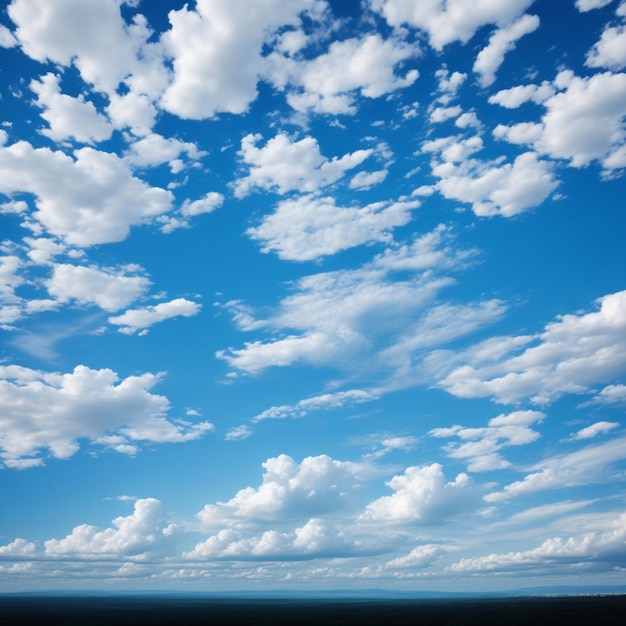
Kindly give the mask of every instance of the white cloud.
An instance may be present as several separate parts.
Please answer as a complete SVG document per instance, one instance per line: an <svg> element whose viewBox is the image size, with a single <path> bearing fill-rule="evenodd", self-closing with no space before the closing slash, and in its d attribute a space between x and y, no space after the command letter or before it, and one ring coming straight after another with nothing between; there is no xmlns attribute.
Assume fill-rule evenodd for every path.
<svg viewBox="0 0 626 626"><path fill-rule="evenodd" d="M404 474L395 476L386 484L395 492L390 496L384 496L368 504L360 519L365 522L402 524L419 522L427 524L444 522L456 515L473 509L477 500L477 493L467 474L459 474L453 482L446 482L441 465L435 463L428 466L419 467L415 466L407 468Z"/></svg>
<svg viewBox="0 0 626 626"><path fill-rule="evenodd" d="M565 538L556 537L545 540L539 547L521 552L512 552L501 554L493 553L487 556L462 559L448 569L453 572L486 572L532 570L549 570L560 569L564 571L574 569L578 574L582 570L599 568L603 570L613 570L617 563L621 563L626 555L626 514L622 514L600 531L588 533L581 536Z"/></svg>
<svg viewBox="0 0 626 626"><path fill-rule="evenodd" d="M303 277L292 285L293 294L283 298L273 315L265 319L256 319L252 309L236 302L234 320L242 330L262 329L279 336L250 342L240 349L231 348L217 352L217 356L226 360L232 368L253 374L272 366L284 366L300 363L328 365L337 369L349 369L351 377L364 373L370 378L376 371L379 379L412 359L411 354L446 342L468 333L501 316L504 307L496 301L457 307L443 305L434 312L429 310L440 291L455 281L440 273L464 267L475 254L472 250L453 250L451 234L445 227L439 227L432 232L415 238L412 244L390 248L359 269L328 272ZM416 380L414 371L406 380Z"/></svg>
<svg viewBox="0 0 626 626"><path fill-rule="evenodd" d="M436 544L424 544L416 547L407 555L393 559L386 564L386 567L391 569L400 568L424 568L431 565L441 556L445 554L445 550L440 546Z"/></svg>
<svg viewBox="0 0 626 626"><path fill-rule="evenodd" d="M130 164L136 167L154 167L165 163L169 163L171 168L174 167L182 153L186 153L190 159L196 160L208 153L199 150L195 143L186 142L173 138L166 138L161 135L154 133L150 133L130 145L125 157Z"/></svg>
<svg viewBox="0 0 626 626"><path fill-rule="evenodd" d="M0 24L0 47L9 48L16 46L18 43L12 32L4 25Z"/></svg>
<svg viewBox="0 0 626 626"><path fill-rule="evenodd" d="M146 277L138 275L129 275L124 272L98 269L98 268L65 264L56 264L50 279L46 281L46 286L50 295L62 302L73 300L86 304L95 304L106 311L113 312L123 308L135 300L146 291L151 282Z"/></svg>
<svg viewBox="0 0 626 626"><path fill-rule="evenodd" d="M547 110L541 121L541 133L534 131L528 138L536 152L557 159L566 159L572 167L582 167L597 159L606 169L617 169L624 166L623 152L626 136L623 119L626 114L626 74L605 72L585 78L575 76L570 70L558 74L553 85L559 91L542 102ZM507 95L497 101L494 97L491 101L507 102ZM503 127L499 131L502 137L508 136Z"/></svg>
<svg viewBox="0 0 626 626"><path fill-rule="evenodd" d="M489 493L485 497L485 501L492 502L506 500L512 497L530 494L541 491L603 482L609 479L613 466L626 458L626 438L621 437L602 444L592 445L572 453L567 453L549 458L529 468L531 472L522 480L507 484L502 491Z"/></svg>
<svg viewBox="0 0 626 626"><path fill-rule="evenodd" d="M588 402L582 404L581 406L587 406L593 404L601 405L622 404L626 404L626 385L618 384L608 385Z"/></svg>
<svg viewBox="0 0 626 626"><path fill-rule="evenodd" d="M548 403L565 394L586 392L590 385L609 381L626 371L626 292L617 292L598 299L599 311L583 314L568 314L547 325L543 333L530 337L502 338L504 352L499 354L484 350L480 344L459 357L464 363L439 380L438 386L459 397L493 397L497 402L514 403L525 397L538 404ZM513 357L509 353L531 342L535 344Z"/></svg>
<svg viewBox="0 0 626 626"><path fill-rule="evenodd" d="M487 87L495 81L497 71L503 61L506 54L514 49L517 42L521 37L534 31L539 27L540 21L536 15L525 14L512 23L497 30L490 38L487 46L480 51L473 66L473 71L479 75L479 82L483 87Z"/></svg>
<svg viewBox="0 0 626 626"><path fill-rule="evenodd" d="M143 560L149 557L163 556L173 548L173 537L177 527L173 525L167 525L163 518L161 501L152 498L138 499L134 504L134 511L131 515L113 520L113 526L102 530L94 526L85 524L78 526L68 535L62 539L52 539L45 541L45 557L82 559L131 558Z"/></svg>
<svg viewBox="0 0 626 626"><path fill-rule="evenodd" d="M346 406L350 406L374 400L376 396L369 392L362 390L349 390L346 391L324 394L302 400L294 405L288 405L274 406L264 411L253 418L254 422L271 419L302 418L312 411L337 408Z"/></svg>
<svg viewBox="0 0 626 626"><path fill-rule="evenodd" d="M194 11L187 6L169 13L171 28L161 38L173 60L174 75L161 100L161 105L170 112L187 119L203 119L210 118L221 112L239 114L245 112L257 95L256 85L265 66L261 51L264 42L269 41L273 32L286 25L299 26L299 13L317 6L316 0L293 0L286 5L282 0L262 0L252 3L247 0L198 0Z"/></svg>
<svg viewBox="0 0 626 626"><path fill-rule="evenodd" d="M240 425L240 426L229 429L224 437L228 441L240 440L248 438L252 435L252 431L249 426L245 425Z"/></svg>
<svg viewBox="0 0 626 626"><path fill-rule="evenodd" d="M135 136L144 136L149 134L155 122L157 114L157 110L148 95L129 92L123 95L117 94L110 94L109 103L105 109L113 125L118 129L123 129L128 127Z"/></svg>
<svg viewBox="0 0 626 626"><path fill-rule="evenodd" d="M620 70L626 66L626 23L621 25L608 27L604 30L599 41L593 47L589 52L585 64L590 67L597 67L615 70Z"/></svg>
<svg viewBox="0 0 626 626"><path fill-rule="evenodd" d="M63 141L67 139L72 139L84 143L92 143L109 139L113 131L113 127L107 118L99 113L93 103L86 101L82 95L73 97L60 93L59 76L49 73L41 77L40 81L34 80L30 82L30 89L37 94L36 104L43 109L41 117L49 124L49 128L41 130L41 133L54 141Z"/></svg>
<svg viewBox="0 0 626 626"><path fill-rule="evenodd" d="M418 442L417 438L413 436L398 436L394 437L386 437L381 440L377 449L373 452L366 454L364 458L380 458L396 450L407 451L414 449Z"/></svg>
<svg viewBox="0 0 626 626"><path fill-rule="evenodd" d="M150 393L150 389L161 380L159 376L148 373L120 380L117 374L109 369L93 370L81 364L69 373L44 372L14 365L0 366L0 428L3 433L1 457L7 467L43 465L42 453L46 450L54 458L69 458L79 449L81 439L111 447L121 452L134 453L140 441L163 442L179 442L198 438L213 427L207 422L192 425L186 422L171 422L165 417L170 407L167 398Z"/></svg>
<svg viewBox="0 0 626 626"><path fill-rule="evenodd" d="M580 12L587 12L591 10L601 8L609 4L614 0L576 0L575 4L577 8Z"/></svg>
<svg viewBox="0 0 626 626"><path fill-rule="evenodd" d="M483 162L477 159L463 159L467 144L467 140L447 145L441 153L443 161L432 161L432 174L438 178L437 188L442 195L449 199L471 204L475 215L486 217L498 215L505 217L512 217L541 204L557 186L550 163L539 159L534 152L526 152L516 157L513 163L504 163L500 160ZM424 149L429 149L428 143Z"/></svg>
<svg viewBox="0 0 626 626"><path fill-rule="evenodd" d="M433 123L441 123L453 118L458 117L462 114L462 108L457 105L456 106L444 107L438 107L433 109L430 114L430 121Z"/></svg>
<svg viewBox="0 0 626 626"><path fill-rule="evenodd" d="M258 488L248 487L241 490L229 501L206 505L196 516L205 527L244 526L260 522L306 519L343 508L347 501L346 488L356 484L366 472L365 466L353 463L335 460L325 455L304 458L300 465L288 455L282 454L263 463L264 472L262 482Z"/></svg>
<svg viewBox="0 0 626 626"><path fill-rule="evenodd" d="M522 122L508 126L499 123L493 130L493 136L499 139L503 139L510 143L524 145L533 144L541 138L543 131L543 127L540 123Z"/></svg>
<svg viewBox="0 0 626 626"><path fill-rule="evenodd" d="M540 85L531 84L517 86L499 91L488 98L488 102L492 104L497 104L505 108L514 109L519 107L526 102L533 102L539 104L543 102L554 95L555 91L551 83L545 81Z"/></svg>
<svg viewBox="0 0 626 626"><path fill-rule="evenodd" d="M363 171L358 173L350 180L349 187L351 189L357 189L368 190L372 187L379 184L385 180L388 174L388 170L386 169L368 172Z"/></svg>
<svg viewBox="0 0 626 626"><path fill-rule="evenodd" d="M281 259L297 261L315 260L356 246L375 241L390 242L392 238L390 231L409 222L411 218L411 211L419 206L419 201L389 202L378 202L361 207L341 207L336 205L333 197L317 197L310 194L293 199L284 200L279 203L275 212L265 217L259 226L250 228L245 232L253 239L261 242L261 251L266 252L276 252Z"/></svg>
<svg viewBox="0 0 626 626"><path fill-rule="evenodd" d="M183 554L184 558L195 560L215 559L246 560L302 559L350 556L358 550L358 546L342 532L329 522L318 518L312 518L301 527L296 528L293 532L279 532L275 530L265 531L261 536L242 537L241 533L231 530L224 530L200 543L191 551Z"/></svg>
<svg viewBox="0 0 626 626"><path fill-rule="evenodd" d="M580 430L571 437L572 440L583 440L593 438L600 434L606 433L620 426L620 423L616 422L599 421L591 425Z"/></svg>
<svg viewBox="0 0 626 626"><path fill-rule="evenodd" d="M132 24L126 24L120 12L120 2L116 0L59 0L51 4L46 0L13 0L8 8L8 14L17 27L15 33L24 53L40 62L50 61L67 67L74 64L79 71L83 80L95 86L97 90L107 93L114 93L121 81L126 81L133 91L160 90L167 74L161 58L154 53L158 45L146 43L151 33L143 16L137 16Z"/></svg>
<svg viewBox="0 0 626 626"><path fill-rule="evenodd" d="M9 544L0 547L0 560L5 559L19 559L32 557L36 552L36 544L27 541L21 538L18 538Z"/></svg>
<svg viewBox="0 0 626 626"><path fill-rule="evenodd" d="M296 111L336 115L340 114L349 115L356 114L355 91L368 98L376 98L411 85L418 79L418 70L410 69L403 77L395 74L395 67L416 56L418 51L415 47L396 39L385 40L377 34L364 36L361 40L356 38L332 42L327 53L308 61L300 61L272 55L272 79L279 89L289 85L287 101Z"/></svg>
<svg viewBox="0 0 626 626"><path fill-rule="evenodd" d="M487 427L469 428L458 426L447 428L435 428L428 433L432 436L445 438L457 437L466 443L448 444L444 448L449 457L457 459L468 459L468 471L476 472L489 471L509 467L510 463L503 458L499 452L503 447L524 445L532 442L539 438L539 433L529 428L531 424L542 421L546 414L536 411L518 411L508 414L502 414L490 420Z"/></svg>
<svg viewBox="0 0 626 626"><path fill-rule="evenodd" d="M208 192L205 196L193 201L186 200L181 207L181 214L185 217L191 217L212 212L221 206L224 201L224 196L217 192Z"/></svg>
<svg viewBox="0 0 626 626"><path fill-rule="evenodd" d="M75 150L75 160L61 152L42 148L36 149L26 142L22 141L0 149L0 193L31 193L36 196L34 218L50 233L64 239L68 244L85 247L97 244L121 241L127 236L131 225L147 222L170 209L173 197L169 191L152 187L132 175L125 162L114 154L103 152L87 147Z"/></svg>
<svg viewBox="0 0 626 626"><path fill-rule="evenodd" d="M279 133L259 149L256 144L263 138L260 134L248 134L242 140L239 155L249 168L248 175L235 181L235 196L244 197L256 189L276 192L282 194L295 190L302 192L312 192L335 182L344 176L347 171L355 168L374 153L373 149L359 150L329 160L321 154L317 140L309 135L295 142L286 133Z"/></svg>
<svg viewBox="0 0 626 626"><path fill-rule="evenodd" d="M417 2L410 0L370 0L372 8L382 14L391 26L400 27L406 24L428 32L431 46L440 51L446 45L455 41L467 42L481 26L492 24L500 26L507 25L520 15L532 4L533 0L509 0L505 2L494 2L490 0L476 0L470 4L462 0L421 0Z"/></svg>
<svg viewBox="0 0 626 626"><path fill-rule="evenodd" d="M129 310L118 316L108 318L109 323L120 326L119 332L126 334L132 334L138 331L149 327L156 323L179 316L190 317L198 314L202 306L184 298L178 298L173 300L142 308Z"/></svg>

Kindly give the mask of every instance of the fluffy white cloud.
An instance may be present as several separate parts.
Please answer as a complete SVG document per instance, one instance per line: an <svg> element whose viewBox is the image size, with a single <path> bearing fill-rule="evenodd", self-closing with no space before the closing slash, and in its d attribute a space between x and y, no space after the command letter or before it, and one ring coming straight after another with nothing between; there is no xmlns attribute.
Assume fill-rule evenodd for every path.
<svg viewBox="0 0 626 626"><path fill-rule="evenodd" d="M502 491L493 492L485 496L485 501L494 502L550 489L557 489L581 485L591 484L608 480L614 466L626 459L626 438L621 437L602 444L592 445L577 451L556 456L547 459L529 468L531 472L521 480L506 485Z"/></svg>
<svg viewBox="0 0 626 626"><path fill-rule="evenodd" d="M198 314L202 306L184 298L179 298L173 300L142 308L129 310L118 316L108 318L109 323L120 326L119 332L127 334L132 334L138 331L146 329L156 323L179 316L190 317Z"/></svg>
<svg viewBox="0 0 626 626"><path fill-rule="evenodd" d="M487 46L480 51L473 66L473 71L479 75L479 82L484 87L491 85L495 80L497 71L504 59L505 54L513 50L518 40L525 35L534 31L539 27L540 21L536 15L525 14L514 22L497 30L490 38Z"/></svg>
<svg viewBox="0 0 626 626"><path fill-rule="evenodd" d="M120 380L117 374L109 369L93 370L81 364L69 373L44 372L14 365L0 366L0 429L3 434L0 440L1 457L7 467L26 467L43 464L42 453L46 450L54 458L69 458L79 449L79 440L86 439L128 453L135 453L139 441L164 442L178 442L198 438L213 427L207 422L192 425L187 422L171 422L166 417L170 405L166 397L152 394L149 390L159 382L159 376L148 373Z"/></svg>
<svg viewBox="0 0 626 626"><path fill-rule="evenodd" d="M127 558L143 560L149 557L163 556L173 548L173 538L176 531L176 526L164 522L161 502L153 498L138 499L134 505L134 511L131 515L113 520L113 526L102 530L94 526L85 524L78 526L68 535L61 539L50 539L45 542L45 557L58 558L86 559Z"/></svg>
<svg viewBox="0 0 626 626"><path fill-rule="evenodd" d="M32 557L36 552L36 544L27 541L19 537L9 544L0 547L0 559L19 559Z"/></svg>
<svg viewBox="0 0 626 626"><path fill-rule="evenodd" d="M446 198L471 204L475 214L479 216L496 216L511 217L541 204L558 185L554 177L551 164L538 158L534 152L527 152L517 156L512 163L504 163L500 160L484 162L474 158L467 158L468 154L480 148L482 144L478 138L472 143L468 140L456 140L451 142L447 139L425 143L424 147L425 151L440 151L441 161L433 160L431 165L433 175L438 178L437 189Z"/></svg>
<svg viewBox="0 0 626 626"><path fill-rule="evenodd" d="M299 25L299 14L318 5L317 0L295 0L286 4L281 0L261 0L251 3L246 0L198 0L194 11L187 6L169 13L171 29L162 36L162 41L173 60L174 75L162 98L161 104L168 111L186 119L207 119L221 112L244 113L257 95L256 85L265 66L261 51L263 45L280 26ZM235 73L233 67L239 68Z"/></svg>
<svg viewBox="0 0 626 626"><path fill-rule="evenodd" d="M477 501L477 491L466 474L459 474L453 482L446 482L441 465L435 463L428 466L419 467L415 466L407 468L404 474L395 476L386 484L395 492L391 495L382 497L368 504L360 519L365 522L400 524L420 522L427 524L444 522L456 515L474 508Z"/></svg>
<svg viewBox="0 0 626 626"><path fill-rule="evenodd" d="M383 169L381 170L366 172L359 172L350 180L349 187L351 189L357 189L368 190L373 186L379 184L385 180L388 174L388 169Z"/></svg>
<svg viewBox="0 0 626 626"><path fill-rule="evenodd" d="M440 546L436 544L426 544L415 547L410 553L406 555L392 560L387 563L386 567L390 569L403 568L423 568L429 566L441 556L445 554L445 550Z"/></svg>
<svg viewBox="0 0 626 626"><path fill-rule="evenodd" d="M30 89L37 94L36 104L43 109L41 117L49 124L49 128L40 131L54 141L63 141L69 138L84 143L92 143L109 139L112 133L113 127L107 118L99 113L92 102L85 101L84 96L73 97L60 93L59 76L49 73L41 77L40 81L34 80L30 83Z"/></svg>
<svg viewBox="0 0 626 626"><path fill-rule="evenodd" d="M613 422L601 421L593 424L580 430L572 436L572 440L581 440L593 438L600 434L606 433L620 426L619 422Z"/></svg>
<svg viewBox="0 0 626 626"><path fill-rule="evenodd" d="M280 133L266 142L264 147L258 148L257 144L263 137L259 134L248 134L242 140L239 155L249 168L248 175L235 181L235 196L244 197L256 188L283 194L293 190L312 192L337 181L348 171L359 165L374 153L373 149L359 150L329 160L321 154L317 140L309 135L295 142L286 133Z"/></svg>
<svg viewBox="0 0 626 626"><path fill-rule="evenodd" d="M262 482L258 488L248 487L241 490L229 501L206 505L196 516L205 527L243 526L260 522L306 519L336 510L345 505L348 496L344 490L357 483L366 472L365 468L358 464L335 460L325 455L304 458L300 465L288 455L282 454L263 463L264 472Z"/></svg>
<svg viewBox="0 0 626 626"><path fill-rule="evenodd" d="M281 259L297 261L315 260L365 243L377 241L390 242L392 238L390 231L409 222L411 218L411 211L419 206L419 201L389 202L379 202L360 207L341 207L336 205L334 198L309 195L280 202L275 212L264 218L259 226L249 228L246 232L253 239L261 242L262 252L276 252Z"/></svg>
<svg viewBox="0 0 626 626"><path fill-rule="evenodd" d="M457 437L466 443L446 445L444 449L451 458L462 459L467 459L469 471L476 472L489 471L509 467L510 463L503 458L499 452L503 447L524 445L532 442L539 438L539 433L531 429L530 425L543 420L546 414L536 411L517 411L509 414L502 414L490 420L486 427L470 428L455 426L448 428L437 428L430 431L431 436L444 438Z"/></svg>
<svg viewBox="0 0 626 626"><path fill-rule="evenodd" d="M395 67L416 56L418 51L415 47L396 39L385 40L376 34L366 36L361 39L354 38L331 43L327 53L308 61L300 61L275 55L270 56L272 63L271 78L278 88L290 87L287 96L288 103L295 109L302 112L311 111L324 114L343 114L350 115L356 113L355 91L368 98L376 98L413 84L418 78L418 71L412 68L402 77L395 74Z"/></svg>
<svg viewBox="0 0 626 626"><path fill-rule="evenodd" d="M541 119L541 132L535 131L527 138L537 153L557 159L567 159L572 167L583 167L596 159L607 169L623 168L626 162L622 153L625 148L626 132L622 121L626 113L626 74L605 72L585 78L577 77L571 71L567 70L558 74L552 86L559 91L542 102L547 111ZM498 101L494 95L493 102L510 102L510 94L501 96ZM508 137L504 126L500 131L501 136Z"/></svg>
<svg viewBox="0 0 626 626"><path fill-rule="evenodd" d="M445 45L455 41L467 42L480 27L488 24L507 25L522 13L532 4L533 0L509 0L505 2L494 2L490 0L477 0L469 4L463 0L421 0L417 2L410 0L370 0L371 7L382 14L391 26L400 27L406 24L428 32L431 46L440 51Z"/></svg>
<svg viewBox="0 0 626 626"><path fill-rule="evenodd" d="M191 217L212 212L221 206L224 201L224 196L217 192L208 192L205 196L193 201L186 200L181 207L181 214L185 217Z"/></svg>
<svg viewBox="0 0 626 626"><path fill-rule="evenodd" d="M607 295L597 300L600 310L585 314L569 314L546 326L544 332L535 336L503 338L499 341L501 349L494 350L494 346L478 345L458 357L464 364L456 367L439 381L438 386L460 397L493 397L497 402L512 403L528 397L537 404L549 403L564 394L586 392L591 385L609 381L626 371L626 291ZM511 352L525 346L521 353L511 357Z"/></svg>
<svg viewBox="0 0 626 626"><path fill-rule="evenodd" d="M448 568L453 572L481 572L561 569L565 571L573 567L578 573L582 569L600 568L606 570L614 569L616 563L621 563L626 555L626 514L622 514L599 531L568 538L555 537L546 540L539 547L521 552L512 552L501 554L493 553L487 556L462 559Z"/></svg>
<svg viewBox="0 0 626 626"><path fill-rule="evenodd" d="M195 144L190 142L186 142L173 138L166 138L161 135L154 133L150 133L131 144L126 154L126 160L135 167L153 167L165 163L169 163L171 168L175 169L181 153L186 153L190 159L196 160L205 155L206 152L199 150Z"/></svg>
<svg viewBox="0 0 626 626"><path fill-rule="evenodd" d="M328 521L313 517L307 523L291 532L279 532L271 529L258 536L244 537L239 533L229 529L220 531L219 533L196 545L192 551L184 553L184 557L191 560L221 559L238 560L246 560L303 559L346 556L354 554L358 549L358 545Z"/></svg>
<svg viewBox="0 0 626 626"><path fill-rule="evenodd" d="M28 142L21 141L0 149L0 193L30 193L35 195L36 210L32 215L48 232L61 238L71 245L83 246L120 241L127 237L131 225L143 223L170 210L173 197L169 191L151 187L133 176L126 163L115 154L103 152L87 147L75 151L75 160L62 152L41 148L35 149Z"/></svg>
<svg viewBox="0 0 626 626"><path fill-rule="evenodd" d="M25 54L38 61L44 62L49 61L66 67L74 64L84 80L105 93L114 93L121 81L126 81L133 91L140 89L144 92L162 89L167 72L159 55L154 53L158 45L146 43L151 33L143 16L136 17L131 25L127 24L121 16L119 0L59 0L51 4L45 0L13 0L8 8L8 15L17 26L15 34Z"/></svg>
<svg viewBox="0 0 626 626"><path fill-rule="evenodd" d="M614 0L576 0L575 4L577 8L580 12L587 12L591 10L601 8L609 4Z"/></svg>
<svg viewBox="0 0 626 626"><path fill-rule="evenodd" d="M46 281L46 286L50 295L62 302L75 301L86 304L95 304L106 311L113 312L123 308L135 300L146 291L151 282L146 277L138 275L129 275L124 272L67 264L56 264L50 279Z"/></svg>
<svg viewBox="0 0 626 626"><path fill-rule="evenodd" d="M626 24L607 27L603 32L600 39L587 54L586 65L592 67L599 67L614 70L620 70L626 66Z"/></svg>
<svg viewBox="0 0 626 626"><path fill-rule="evenodd" d="M626 385L618 384L608 385L588 402L582 404L581 406L587 406L593 404L603 405L620 404L626 404Z"/></svg>
<svg viewBox="0 0 626 626"><path fill-rule="evenodd" d="M540 85L531 84L517 86L499 91L488 98L488 102L492 104L497 104L505 108L514 109L527 102L541 103L553 96L555 92L554 88L550 82L545 81Z"/></svg>

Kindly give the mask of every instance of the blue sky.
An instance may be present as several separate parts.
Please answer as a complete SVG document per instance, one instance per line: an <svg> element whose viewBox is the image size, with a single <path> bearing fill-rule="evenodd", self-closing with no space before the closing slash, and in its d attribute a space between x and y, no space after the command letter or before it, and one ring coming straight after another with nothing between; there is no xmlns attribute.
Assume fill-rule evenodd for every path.
<svg viewBox="0 0 626 626"><path fill-rule="evenodd" d="M145 0L12 0L0 14L0 355L0 588L5 591L53 589L291 590L358 589L482 591L556 585L623 584L626 564L625 476L626 332L624 173L626 166L626 2L595 0L424 1L396 0L213 0L149 2Z"/></svg>

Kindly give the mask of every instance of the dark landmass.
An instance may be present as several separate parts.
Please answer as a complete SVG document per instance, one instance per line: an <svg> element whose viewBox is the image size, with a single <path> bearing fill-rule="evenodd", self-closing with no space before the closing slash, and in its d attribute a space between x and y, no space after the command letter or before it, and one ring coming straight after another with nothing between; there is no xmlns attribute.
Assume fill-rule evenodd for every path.
<svg viewBox="0 0 626 626"><path fill-rule="evenodd" d="M193 596L118 595L74 596L16 594L0 596L0 624L63 624L68 626L109 624L122 625L193 625L208 624L251 625L326 625L422 624L430 626L509 625L547 624L551 626L592 624L623 626L626 613L626 595L604 595L490 598L370 599L304 599L216 598Z"/></svg>

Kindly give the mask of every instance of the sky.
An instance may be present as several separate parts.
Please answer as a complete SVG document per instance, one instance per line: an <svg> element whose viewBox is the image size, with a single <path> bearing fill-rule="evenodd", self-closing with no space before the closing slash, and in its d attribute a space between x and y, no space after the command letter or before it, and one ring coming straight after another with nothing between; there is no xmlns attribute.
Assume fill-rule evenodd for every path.
<svg viewBox="0 0 626 626"><path fill-rule="evenodd" d="M195 0L11 0L0 13L0 591L79 590L265 591L386 590L491 591L555 586L608 588L626 581L626 214L626 0Z"/></svg>

